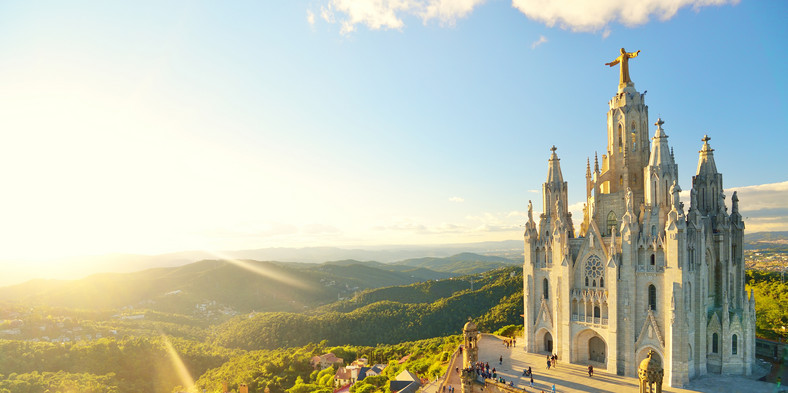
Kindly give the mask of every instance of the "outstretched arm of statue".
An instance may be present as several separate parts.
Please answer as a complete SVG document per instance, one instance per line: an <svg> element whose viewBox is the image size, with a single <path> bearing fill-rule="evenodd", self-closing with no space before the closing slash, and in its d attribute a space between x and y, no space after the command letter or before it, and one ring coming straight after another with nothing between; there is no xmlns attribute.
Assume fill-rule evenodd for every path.
<svg viewBox="0 0 788 393"><path fill-rule="evenodd" d="M619 64L619 60L617 59L609 63L605 63L605 65L607 65L611 67L616 65Z"/></svg>
<svg viewBox="0 0 788 393"><path fill-rule="evenodd" d="M631 53L627 53L627 55L630 59L631 58L637 57L640 51L641 50L637 50L636 52Z"/></svg>

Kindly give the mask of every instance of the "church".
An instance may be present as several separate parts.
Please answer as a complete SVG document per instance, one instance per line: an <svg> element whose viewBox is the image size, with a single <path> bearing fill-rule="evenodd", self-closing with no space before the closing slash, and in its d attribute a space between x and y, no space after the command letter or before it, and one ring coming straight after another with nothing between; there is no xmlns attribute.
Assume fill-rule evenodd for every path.
<svg viewBox="0 0 788 393"><path fill-rule="evenodd" d="M637 377L637 366L652 350L663 364L666 385L680 387L695 377L708 374L750 374L755 360L755 311L753 294L746 291L743 252L743 224L735 191L726 204L722 175L717 171L709 136L703 136L695 177L693 176L688 209L680 199L678 169L661 119L656 120L654 131L650 131L645 95L638 92L629 75L628 62L640 53L624 51L608 66L620 65L619 89L609 102L607 117L607 152L586 165L586 202L577 234L568 207L567 190L555 145L549 158L547 179L542 188L543 213L536 224L530 200L524 235L524 339L527 352L558 354L559 361L587 365L621 375Z"/></svg>

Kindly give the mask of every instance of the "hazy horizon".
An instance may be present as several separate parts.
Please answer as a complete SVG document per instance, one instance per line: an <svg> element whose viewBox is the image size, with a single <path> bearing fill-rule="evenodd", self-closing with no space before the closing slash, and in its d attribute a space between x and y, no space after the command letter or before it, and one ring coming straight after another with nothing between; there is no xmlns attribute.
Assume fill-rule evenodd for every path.
<svg viewBox="0 0 788 393"><path fill-rule="evenodd" d="M5 174L0 207L0 261L51 261L6 264L6 277L91 268L57 264L69 255L158 254L180 250L239 250L280 246L462 243L521 239L529 199L538 217L551 145L556 145L576 224L585 200L585 163L605 153L607 101L617 92L618 70L606 66L623 48L642 51L629 65L636 90L646 93L650 124L661 117L679 168L679 185L687 194L704 134L708 134L728 198L736 189L748 232L788 230L788 155L783 153L788 125L787 29L780 16L788 12L787 2L687 1L679 8L674 1L659 0L647 7L632 2L604 1L582 10L576 3L551 2L551 9L533 2L439 1L377 2L322 0L310 2L238 2L231 5L185 1L46 5L11 0L0 5L0 127L3 137L0 159Z"/></svg>

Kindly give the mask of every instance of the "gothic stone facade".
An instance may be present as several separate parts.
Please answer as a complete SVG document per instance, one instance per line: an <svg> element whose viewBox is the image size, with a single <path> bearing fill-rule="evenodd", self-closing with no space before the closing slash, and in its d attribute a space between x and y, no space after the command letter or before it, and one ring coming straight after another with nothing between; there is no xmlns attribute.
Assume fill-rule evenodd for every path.
<svg viewBox="0 0 788 393"><path fill-rule="evenodd" d="M534 222L531 202L524 237L524 332L527 352L556 353L562 361L593 365L621 375L637 377L637 366L652 349L664 365L666 384L680 387L692 378L709 373L750 374L755 357L755 323L754 296L746 294L742 244L744 227L735 191L730 199L730 214L726 205L721 174L717 171L708 137L704 137L696 174L693 178L689 209L679 199L678 170L660 119L650 143L648 139L648 107L632 82L620 85L617 94L610 100L607 118L607 154L595 159L593 172L589 160L586 170L587 201L579 233L575 234L571 215L568 211L567 184L563 179L555 146L549 159L547 180L543 185L543 210L538 225Z"/></svg>

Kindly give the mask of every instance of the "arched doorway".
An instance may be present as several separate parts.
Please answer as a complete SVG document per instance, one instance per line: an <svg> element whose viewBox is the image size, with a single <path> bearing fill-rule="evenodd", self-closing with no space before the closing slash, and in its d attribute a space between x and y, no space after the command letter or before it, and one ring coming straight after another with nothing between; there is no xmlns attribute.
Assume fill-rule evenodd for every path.
<svg viewBox="0 0 788 393"><path fill-rule="evenodd" d="M608 367L607 360L608 353L607 342L603 336L593 329L588 328L583 330L575 335L572 346L571 362L586 365L591 361L595 368L604 369Z"/></svg>
<svg viewBox="0 0 788 393"><path fill-rule="evenodd" d="M605 363L606 357L606 346L604 341L598 336L595 336L590 338L588 342L589 354L589 360L601 363Z"/></svg>
<svg viewBox="0 0 788 393"><path fill-rule="evenodd" d="M546 332L543 338L543 349L545 352L552 353L553 351L553 342L552 335L548 332Z"/></svg>

